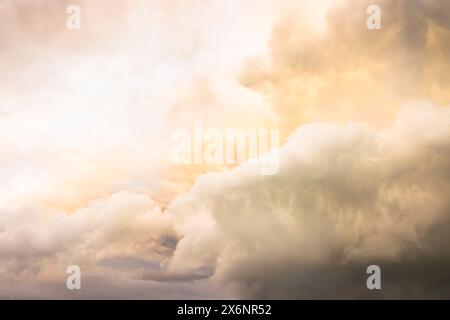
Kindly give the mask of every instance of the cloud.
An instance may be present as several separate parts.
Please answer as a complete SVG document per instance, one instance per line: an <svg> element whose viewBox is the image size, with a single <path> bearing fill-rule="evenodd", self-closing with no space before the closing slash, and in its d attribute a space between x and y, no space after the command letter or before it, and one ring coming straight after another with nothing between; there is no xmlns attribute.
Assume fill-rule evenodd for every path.
<svg viewBox="0 0 450 320"><path fill-rule="evenodd" d="M448 247L449 133L449 70L449 10L447 1L378 1L382 9L382 31L368 32L365 25L367 1L249 1L243 2L199 1L79 1L82 11L82 28L79 33L66 30L66 2L24 1L0 1L0 247L0 297L128 298L295 297L371 297L365 287L365 267L373 262L383 266L383 291L375 297L448 297L445 280L449 258L444 249ZM279 127L288 139L281 151L280 174L266 178L246 164L221 172L204 172L214 168L174 168L169 165L168 138L174 128L191 128L193 120L213 128ZM80 264L84 280L81 293L68 292L64 286L67 265ZM426 98L430 103L416 103L399 111L400 106L415 98Z"/></svg>
<svg viewBox="0 0 450 320"><path fill-rule="evenodd" d="M1 1L4 6L0 13L0 87L0 117L1 169L0 205L7 207L32 203L70 212L86 206L88 202L124 190L149 194L162 205L167 204L180 187L194 179L172 171L170 164L170 139L173 128L191 127L192 123L199 120L212 127L239 127L248 125L245 119L253 118L251 127L264 126L275 121L269 106L257 93L241 86L235 81L235 73L244 58L262 51L276 11L281 9L268 0L229 5L221 1L213 1L205 5L203 1L159 1L76 1L81 9L81 30L71 31L66 28L66 8L70 1ZM242 27L250 15L253 23Z"/></svg>
<svg viewBox="0 0 450 320"><path fill-rule="evenodd" d="M70 292L53 288L64 282L65 270L71 263L80 265L87 285L79 297L89 298L177 297L176 288L184 288L189 297L300 298L412 298L449 297L442 279L447 274L449 257L446 249L449 245L450 205L448 195L450 176L450 107L441 108L425 102L416 102L402 109L393 125L385 130L375 131L361 124L337 125L329 123L318 123L299 126L280 150L280 172L274 176L260 176L258 168L244 163L232 170L202 175L189 192L176 196L164 213L148 195L126 192L116 193L106 198L96 200L72 213L48 213L37 207L24 207L13 212L4 210L0 216L0 275L4 282L3 297L40 297L33 288L43 286L42 296L72 298ZM383 291L373 294L365 288L365 269L372 263L382 267ZM127 287L130 291L121 295L110 290ZM221 295L204 295L220 287ZM150 294L153 288L159 292L155 295Z"/></svg>
<svg viewBox="0 0 450 320"><path fill-rule="evenodd" d="M97 199L86 207L69 214L62 212L49 215L38 208L27 207L19 209L15 212L2 212L0 220L0 259L3 263L0 272L3 278L25 278L29 276L46 277L54 272L58 273L69 265L74 264L97 267L108 267L108 259L110 268L120 271L124 266L130 266L130 258L135 257L134 269L154 264L158 265L165 257L170 255L177 240L176 236L172 231L171 222L148 196L125 192L119 192L105 199ZM11 268L7 266L17 266Z"/></svg>
<svg viewBox="0 0 450 320"><path fill-rule="evenodd" d="M202 281L207 276L198 276L166 273L163 269L164 262L174 251L178 239L169 216L164 214L147 195L125 192L118 192L107 198L95 200L86 207L69 214L62 212L50 215L37 208L23 208L14 212L0 211L0 277L2 284L0 291L0 298L92 299L107 298L111 299L188 298L223 298L208 282ZM82 290L78 292L70 291L65 288L67 266L75 264L81 266Z"/></svg>
<svg viewBox="0 0 450 320"><path fill-rule="evenodd" d="M295 10L279 19L272 31L268 53L249 60L240 77L242 84L264 94L274 106L274 111L280 116L282 128L294 130L300 122L315 121L330 121L344 124L349 121L359 121L380 127L387 126L394 118L400 106L413 99L429 99L441 106L450 104L448 73L450 69L449 57L450 19L447 1L404 0L398 1L380 0L375 3L381 8L382 29L371 31L366 28L367 7L375 2L369 0L359 1L334 1L327 10L324 28L318 28L304 23Z"/></svg>
<svg viewBox="0 0 450 320"><path fill-rule="evenodd" d="M386 130L374 131L362 125L354 124L344 126L322 123L300 126L290 137L280 152L280 173L272 177L262 177L250 166L242 165L229 172L203 175L195 184L191 193L180 196L170 205L168 211L173 217L176 230L183 236L169 264L169 270L195 270L201 267L215 267L213 279L223 285L236 289L240 297L261 298L342 298L399 297L413 298L448 297L442 283L437 283L436 278L447 275L449 257L447 250L449 242L450 201L448 195L450 180L450 108L440 108L418 102L402 109L393 125ZM384 290L377 294L371 294L365 286L366 267L372 263L382 266Z"/></svg>

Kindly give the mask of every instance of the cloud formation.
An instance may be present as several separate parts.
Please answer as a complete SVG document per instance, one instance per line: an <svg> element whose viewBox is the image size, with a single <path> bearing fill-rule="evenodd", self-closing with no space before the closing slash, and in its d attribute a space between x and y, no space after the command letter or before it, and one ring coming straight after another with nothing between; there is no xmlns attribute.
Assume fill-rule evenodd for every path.
<svg viewBox="0 0 450 320"><path fill-rule="evenodd" d="M82 266L88 280L97 281L102 287L85 291L82 297L115 297L106 290L118 281L124 284L134 277L137 287L148 281L159 286L178 285L188 289L211 290L211 286L202 287L209 278L212 285L225 286L228 296L254 298L373 298L365 287L365 268L372 263L382 265L384 290L377 296L395 298L449 297L444 284L438 280L447 274L450 218L450 201L447 194L450 189L450 108L440 108L424 102L403 108L392 127L378 132L358 124L343 126L327 123L310 124L299 127L280 150L280 172L274 176L261 176L254 166L243 164L228 172L206 174L200 177L190 192L177 196L163 213L147 195L122 192L102 200L97 200L71 214L62 213L47 216L36 208L24 208L15 212L2 212L0 223L0 275L7 284L32 279L32 283L61 277L61 270L75 261ZM126 297L143 296L135 292Z"/></svg>
<svg viewBox="0 0 450 320"><path fill-rule="evenodd" d="M377 132L357 124L342 126L324 123L304 125L298 128L280 151L280 173L272 177L262 177L250 166L242 165L230 172L203 175L195 184L191 193L176 198L167 211L174 217L175 227L182 236L169 266L174 270L195 269L206 266L215 268L213 279L222 284L235 288L240 296L254 298L359 298L382 297L407 298L448 297L448 291L444 290L446 284L437 280L447 274L449 257L447 248L449 244L450 201L447 194L450 189L450 108L438 108L426 103L416 103L401 110L392 128ZM384 290L377 294L370 293L365 286L366 267L373 263L382 266Z"/></svg>
<svg viewBox="0 0 450 320"><path fill-rule="evenodd" d="M330 121L344 124L349 121L359 121L377 126L386 126L390 124L400 106L413 99L429 99L438 105L444 106L450 103L449 59L450 51L450 10L448 1L408 0L393 1L383 0L374 2L369 0L359 1L346 0L333 2L327 10L324 27L319 29L306 24L297 15L298 11L293 11L277 21L273 29L268 53L249 60L240 77L242 84L263 93L272 102L284 128L294 130L301 121ZM371 4L377 4L381 10L382 30L368 30L366 26L367 15L366 10Z"/></svg>
<svg viewBox="0 0 450 320"><path fill-rule="evenodd" d="M239 297L262 298L399 298L448 297L449 189L450 22L448 1L415 0L377 1L382 10L382 30L366 30L367 7L372 2L351 0L337 1L260 0L240 1L118 1L77 1L82 9L82 28L78 33L66 30L66 1L0 1L0 298L208 298ZM280 128L287 141L280 150L280 174L266 177L246 163L222 172L210 167L176 167L170 166L170 133L177 128L191 128L194 120L213 128ZM367 292L365 268L372 263L382 266L383 289L380 293ZM83 276L81 292L70 292L64 287L67 265L80 264Z"/></svg>

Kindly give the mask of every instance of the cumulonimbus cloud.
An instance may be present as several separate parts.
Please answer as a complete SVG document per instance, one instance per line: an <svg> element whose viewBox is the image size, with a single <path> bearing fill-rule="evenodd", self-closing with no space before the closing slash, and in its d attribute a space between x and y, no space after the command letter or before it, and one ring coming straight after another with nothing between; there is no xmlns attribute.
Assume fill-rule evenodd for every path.
<svg viewBox="0 0 450 320"><path fill-rule="evenodd" d="M215 268L213 279L237 289L239 294L245 297L272 298L322 298L371 297L365 285L365 268L372 263L381 265L387 281L381 295L388 297L415 297L448 296L442 283L436 282L438 272L445 275L449 266L448 254L450 219L450 201L447 194L450 189L450 108L438 108L428 104L417 102L401 110L393 126L386 130L376 132L356 123L341 127L333 124L311 124L299 127L292 135L280 151L280 172L274 177L262 177L250 166L242 165L230 172L203 175L197 182L191 192L174 200L167 211L173 216L176 230L182 235L169 265L172 270L196 269L208 266ZM420 266L427 263L433 265L433 275L427 267L418 279Z"/></svg>
<svg viewBox="0 0 450 320"><path fill-rule="evenodd" d="M210 280L213 285L224 286L232 296L258 298L318 298L371 297L365 286L365 268L374 262L382 267L385 282L381 295L388 297L449 297L438 277L445 275L450 265L448 253L450 220L450 202L448 195L450 180L450 108L440 108L424 102L416 102L402 109L393 125L386 130L375 131L359 124L340 126L328 123L319 123L300 126L280 149L280 172L273 176L261 176L258 169L245 163L227 172L205 174L198 179L191 191L175 198L164 212L146 195L123 192L93 202L88 206L71 214L48 215L35 209L25 208L16 212L3 212L0 221L0 276L9 281L50 278L75 261L81 264L92 278L107 271L108 277L100 282L107 286L131 277L143 281L180 283ZM102 291L100 297L109 297L108 293Z"/></svg>

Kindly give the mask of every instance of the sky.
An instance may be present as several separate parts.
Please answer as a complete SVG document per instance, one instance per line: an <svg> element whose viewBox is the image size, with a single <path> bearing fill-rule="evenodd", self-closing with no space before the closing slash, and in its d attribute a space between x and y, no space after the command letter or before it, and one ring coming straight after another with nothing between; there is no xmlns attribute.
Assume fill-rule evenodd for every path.
<svg viewBox="0 0 450 320"><path fill-rule="evenodd" d="M0 298L88 299L92 298L155 299L267 298L303 299L390 298L449 298L450 252L450 3L445 0L295 0L202 1L198 0L69 0L0 0ZM278 159L278 172L267 176L246 160L231 165L175 164L171 160L174 131L191 130L196 122L222 133L227 129L280 130L280 145L272 148ZM369 291L366 286L366 267L372 264L381 266L383 290ZM66 289L67 266L80 265L82 290ZM381 29L367 29L367 8L375 3L381 9ZM80 7L80 30L67 28L68 5Z"/></svg>

